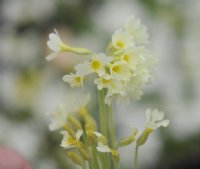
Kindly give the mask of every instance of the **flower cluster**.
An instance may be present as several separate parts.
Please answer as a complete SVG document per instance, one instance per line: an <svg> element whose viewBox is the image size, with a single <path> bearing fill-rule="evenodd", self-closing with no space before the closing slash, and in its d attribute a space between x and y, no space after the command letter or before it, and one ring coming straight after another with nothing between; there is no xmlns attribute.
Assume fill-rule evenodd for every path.
<svg viewBox="0 0 200 169"><path fill-rule="evenodd" d="M94 82L97 86L98 90L106 89L105 104L111 104L112 98L113 95L122 96L133 96L138 99L142 94L142 89L144 85L151 81L152 77L152 68L156 61L147 47L148 41L148 35L146 27L140 23L140 20L130 17L125 25L125 27L114 32L111 41L108 46L106 53L99 53L97 54L83 48L76 48L70 47L62 42L57 32L54 34L50 34L48 44L48 46L55 52L46 58L50 60L56 56L58 52L63 52L67 51L76 53L84 55L90 55L88 60L75 66L75 73L68 74L63 77L63 80L71 85L71 87L78 87L83 86L83 81L86 76L93 73L96 74L96 79L95 77Z"/></svg>
<svg viewBox="0 0 200 169"><path fill-rule="evenodd" d="M137 156L138 148L144 144L150 135L156 128L168 126L169 120L164 119L164 113L156 109L153 110L149 109L146 110L146 124L143 131L139 134L138 129L134 128L129 136L122 138L115 142L115 125L113 121L112 108L111 104L114 96L121 97L132 97L139 98L142 94L143 86L151 81L152 77L152 70L157 60L152 55L147 46L149 41L146 27L137 19L133 17L130 17L123 28L115 31L105 52L106 53L96 53L84 48L71 47L63 42L57 32L50 34L47 44L53 53L46 57L48 61L53 59L61 52L70 52L82 55L89 55L88 60L75 66L75 72L63 76L63 81L69 83L71 87L84 87L84 78L91 74L95 74L93 81L98 91L99 112L99 122L96 122L87 109L87 105L90 99L90 95L85 95L77 98L69 104L66 108L60 104L51 115L51 123L49 126L50 130L60 130L63 137L61 145L67 152L67 156L75 163L79 165L84 169L88 168L93 169L118 169L120 156L118 150L121 147L126 146L134 142L136 143L135 164L134 169L137 169Z"/></svg>

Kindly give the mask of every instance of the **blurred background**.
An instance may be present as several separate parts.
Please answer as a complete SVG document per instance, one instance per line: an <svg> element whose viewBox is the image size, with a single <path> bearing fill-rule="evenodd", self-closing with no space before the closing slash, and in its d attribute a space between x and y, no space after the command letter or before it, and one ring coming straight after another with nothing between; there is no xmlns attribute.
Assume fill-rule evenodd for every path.
<svg viewBox="0 0 200 169"><path fill-rule="evenodd" d="M29 160L34 169L59 169L76 168L65 158L65 152L59 147L61 136L56 132L49 132L48 127L49 122L47 113L53 111L54 107L64 100L69 101L68 95L77 96L77 91L71 91L68 86L62 80L62 76L74 70L73 66L81 61L79 57L69 54L62 55L53 61L47 63L44 58L51 52L47 47L48 34L56 28L65 42L73 46L85 47L97 52L104 50L114 30L123 26L128 16L133 15L141 19L142 23L148 27L151 41L150 47L159 59L159 63L156 69L154 82L145 88L144 95L140 101L134 101L130 105L124 104L116 105L117 136L124 136L129 134L132 126L143 127L145 122L145 109L149 107L163 110L171 122L169 127L155 132L141 149L139 165L141 169L200 169L200 68L200 0L194 0L71 0L0 0L0 144L12 148ZM133 158L133 145L121 150L121 169L131 169ZM91 107L95 109L96 101L94 100ZM93 87L91 92L95 94Z"/></svg>

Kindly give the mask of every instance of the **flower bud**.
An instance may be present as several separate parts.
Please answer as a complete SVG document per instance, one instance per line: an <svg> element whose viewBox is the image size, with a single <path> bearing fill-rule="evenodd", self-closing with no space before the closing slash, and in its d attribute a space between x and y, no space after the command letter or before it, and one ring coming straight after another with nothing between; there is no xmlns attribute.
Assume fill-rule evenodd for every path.
<svg viewBox="0 0 200 169"><path fill-rule="evenodd" d="M137 140L137 146L140 146L144 144L149 136L152 132L153 130L150 128L146 128L141 135Z"/></svg>
<svg viewBox="0 0 200 169"><path fill-rule="evenodd" d="M122 138L117 145L117 147L120 147L128 145L135 141L135 137L138 132L138 130L136 129L134 129L132 135L128 136L130 137Z"/></svg>

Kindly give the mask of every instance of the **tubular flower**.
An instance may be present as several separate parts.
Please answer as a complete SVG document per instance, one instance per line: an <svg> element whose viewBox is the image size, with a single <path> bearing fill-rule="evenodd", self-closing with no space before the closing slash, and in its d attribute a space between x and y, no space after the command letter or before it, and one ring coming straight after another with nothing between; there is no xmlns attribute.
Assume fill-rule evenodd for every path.
<svg viewBox="0 0 200 169"><path fill-rule="evenodd" d="M79 48L71 47L65 44L61 39L57 31L55 29L55 33L50 33L49 36L49 40L47 41L47 45L53 52L53 53L47 56L46 59L48 61L50 61L54 59L59 53L64 52L70 52L82 55L86 55L91 54L91 51L87 50L89 49L83 48Z"/></svg>

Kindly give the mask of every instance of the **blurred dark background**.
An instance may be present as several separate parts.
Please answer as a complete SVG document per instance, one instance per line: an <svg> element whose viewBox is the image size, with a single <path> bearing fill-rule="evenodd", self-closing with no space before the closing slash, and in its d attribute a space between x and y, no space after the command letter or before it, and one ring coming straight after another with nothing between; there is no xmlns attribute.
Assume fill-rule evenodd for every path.
<svg viewBox="0 0 200 169"><path fill-rule="evenodd" d="M48 119L47 114L62 100L74 94L62 80L63 75L73 70L73 66L83 60L73 54L67 54L60 56L54 61L47 63L44 58L51 52L47 47L48 34L56 28L65 42L71 45L85 47L97 52L104 50L111 35L116 29L122 27L129 15L135 15L148 27L151 41L150 47L159 59L159 64L156 69L154 82L145 88L144 95L140 101L136 101L129 105L122 105L116 111L118 136L129 132L131 124L142 127L144 119L144 110L149 107L157 107L166 113L171 122L168 128L159 130L153 134L146 145L140 149L140 168L147 169L200 169L200 163L200 54L200 0L97 0L0 0L0 123L0 145L5 145L17 151L29 160L34 168L43 169L55 169L74 168L66 158L65 153L59 146L61 138L59 134L48 130ZM133 147L120 150L122 154L121 169L131 169Z"/></svg>

